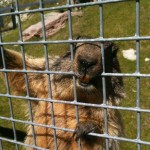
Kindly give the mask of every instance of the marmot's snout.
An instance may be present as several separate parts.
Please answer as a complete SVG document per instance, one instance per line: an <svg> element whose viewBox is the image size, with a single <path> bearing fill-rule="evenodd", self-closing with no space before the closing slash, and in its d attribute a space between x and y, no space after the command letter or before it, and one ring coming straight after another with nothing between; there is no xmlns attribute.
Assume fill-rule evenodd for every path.
<svg viewBox="0 0 150 150"><path fill-rule="evenodd" d="M79 70L78 70L80 75L84 76L85 75L89 73L91 71L92 71L93 68L96 67L97 61L96 59L92 60L87 60L83 58L78 58L78 62Z"/></svg>
<svg viewBox="0 0 150 150"><path fill-rule="evenodd" d="M85 44L81 44L76 51L74 63L74 71L78 81L79 85L86 87L91 86L91 85L94 86L95 84L96 77L100 75L102 71L101 54L100 47L97 45L92 45L87 43Z"/></svg>
<svg viewBox="0 0 150 150"><path fill-rule="evenodd" d="M79 76L77 77L79 77L79 81L80 85L85 86L87 86L93 84L92 82L93 76L92 74L91 76L91 74L96 67L97 63L97 59L90 59L80 58L79 56L78 61L78 72Z"/></svg>

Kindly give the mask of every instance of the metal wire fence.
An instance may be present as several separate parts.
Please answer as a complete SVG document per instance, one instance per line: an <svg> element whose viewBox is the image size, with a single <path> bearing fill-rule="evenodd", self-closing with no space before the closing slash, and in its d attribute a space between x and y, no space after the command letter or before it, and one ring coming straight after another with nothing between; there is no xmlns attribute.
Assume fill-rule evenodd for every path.
<svg viewBox="0 0 150 150"><path fill-rule="evenodd" d="M150 74L144 74L140 73L140 41L146 40L150 40L150 36L140 36L140 0L135 0L136 10L136 27L135 25L136 31L135 36L127 37L122 37L104 38L104 24L103 5L106 4L125 2L129 0L99 0L95 2L72 4L70 0L67 0L65 5L46 8L43 7L43 1L39 0L39 8L31 10L20 10L19 5L19 1L15 0L15 5L16 7L14 12L9 12L1 14L0 13L0 17L3 17L11 15L15 15L18 21L19 41L15 42L3 42L2 33L0 35L0 43L1 51L3 58L2 60L4 65L4 69L0 69L0 72L3 72L5 76L5 80L7 92L8 93L4 94L0 93L0 98L4 97L8 98L10 111L10 117L0 116L0 120L12 121L12 127L14 139L10 139L0 136L0 149L3 150L3 141L9 142L15 144L15 148L18 150L20 145L27 147L31 146L24 143L17 140L16 127L16 123L24 124L28 124L32 126L32 133L35 140L34 126L36 125L44 127L48 127L53 129L55 146L55 149L57 149L57 141L56 130L62 130L72 132L74 132L74 130L64 128L56 127L55 124L55 120L53 110L53 103L71 104L76 106L76 117L78 123L78 106L90 106L99 108L103 108L105 113L105 129L106 133L100 135L95 133L91 133L89 134L101 137L106 138L106 149L109 149L108 143L108 139L113 139L126 142L130 142L138 145L136 149L141 150L141 146L142 144L146 145L150 145L150 141L145 141L141 140L141 113L145 112L146 113L150 113L150 109L142 109L140 106L140 82L141 78L150 78ZM106 73L105 71L101 74L103 83L103 104L98 105L96 104L91 104L78 102L77 99L76 88L74 88L74 100L73 102L61 100L53 100L51 93L51 74L59 74L72 75L73 77L74 87L76 87L75 83L75 79L72 72L68 72L54 71L49 70L48 55L47 44L57 44L70 43L70 49L72 54L71 58L73 62L73 43L82 42L93 42L96 41L102 42L109 41L136 41L136 53L137 57L136 62L136 73ZM106 104L106 95L105 78L108 76L131 77L136 78L136 86L137 90L136 99L136 107L110 106ZM99 26L100 31L99 38L93 39L88 39L80 40L82 39L77 40L73 39L71 9L78 7L88 7L96 5L100 6L99 7L100 21L100 28ZM137 113L137 139L131 139L123 137L114 137L107 134L107 108L114 109L123 110L135 112ZM44 11L62 10L63 9L67 9L68 20L68 24L69 40L55 40L51 41L46 39L45 27L44 18ZM30 13L34 13L39 12L41 16L43 39L40 41L28 41L24 42L23 40L20 16L20 14ZM42 44L44 48L44 52L46 63L46 71L39 71L27 70L25 64L24 45L33 45ZM49 98L45 98L45 99L30 97L29 90L28 76L27 75L28 73L47 74L48 82L49 94ZM53 119L52 124L50 125L37 124L33 121L31 101L29 100L38 101L46 101L51 103L51 111ZM7 45L20 45L21 51L23 58L23 70L10 69L6 69L5 59L3 52L3 46ZM26 85L26 96L16 96L11 94L8 79L7 72L17 72L24 73L25 77ZM12 102L12 98L16 98L19 99L24 100L28 99L28 103L30 120L28 121L19 119L15 119L13 112ZM36 147L36 142L33 143L35 144L30 147L43 150L43 148ZM104 53L104 46L105 45L101 44L102 53ZM104 65L104 58L103 60L103 67ZM80 145L78 148L81 149Z"/></svg>

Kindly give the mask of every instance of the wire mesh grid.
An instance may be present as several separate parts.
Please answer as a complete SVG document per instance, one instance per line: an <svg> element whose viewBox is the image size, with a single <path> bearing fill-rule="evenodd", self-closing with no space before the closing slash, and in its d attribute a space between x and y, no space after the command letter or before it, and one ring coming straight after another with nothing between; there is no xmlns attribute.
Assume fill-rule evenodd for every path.
<svg viewBox="0 0 150 150"><path fill-rule="evenodd" d="M140 82L141 78L149 78L150 74L140 74L140 40L150 40L150 36L140 36L140 0L135 0L136 8L136 32L135 36L131 37L109 38L104 38L104 34L103 17L104 19L103 10L103 5L108 3L116 3L128 1L129 0L99 0L95 2L72 4L70 0L67 0L66 5L46 8L43 7L43 1L39 0L39 8L37 9L29 10L25 11L21 11L19 7L19 1L15 0L15 4L16 8L14 12L0 14L0 16L4 17L10 15L16 15L18 22L19 38L19 42L3 42L2 33L0 35L0 44L4 68L0 70L0 72L3 72L5 76L5 80L7 91L7 93L5 94L0 93L0 97L7 97L9 102L10 113L10 117L6 117L0 116L0 120L7 120L12 122L12 127L14 139L10 139L0 136L0 149L3 150L3 141L9 142L15 144L15 148L18 150L20 145L27 147L32 147L32 148L44 150L45 149L36 146L36 139L34 131L34 126L48 127L53 129L54 141L55 149L57 149L57 140L56 131L61 130L71 132L75 132L72 129L62 128L55 126L55 120L53 107L53 103L58 103L75 105L76 109L76 118L77 122L79 121L78 112L78 106L90 106L104 109L104 114L105 130L104 134L89 133L90 135L102 137L106 140L106 149L109 150L109 139L113 139L121 141L129 142L137 144L137 149L140 150L141 148L141 144L150 145L150 141L145 141L141 140L141 112L150 113L150 109L142 109L140 106ZM47 44L56 44L69 43L71 52L71 59L73 62L73 43L82 42L93 42L95 41L102 42L101 47L103 60L102 61L104 69L102 75L101 73L102 78L103 88L103 103L98 105L94 104L82 103L77 101L76 84L74 73L72 72L51 71L49 68L48 55ZM131 73L105 73L104 56L104 48L103 41L136 41L136 52L137 56L136 63L136 72L131 74ZM137 90L136 99L136 107L128 107L114 106L110 106L106 104L106 87L105 78L109 76L133 77L136 78L136 86ZM99 5L100 23L100 31L99 38L89 39L82 39L77 40L73 39L71 9L78 7L92 6L95 5ZM136 112L137 114L137 139L131 139L123 137L115 137L108 135L108 131L107 120L108 122L107 113L107 108L113 109L129 111ZM60 10L63 9L67 9L68 20L68 24L69 40L58 40L50 41L46 39L45 27L44 18L44 11L55 10ZM71 75L73 76L74 90L74 101L56 100L52 99L51 82L51 74L58 74ZM28 41L24 42L22 36L22 30L21 25L20 14L30 13L34 13L39 11L41 16L43 39L40 41ZM46 70L42 71L28 70L26 68L24 50L24 45L32 45L32 44L36 45L37 44L42 44L43 46L46 63ZM28 76L27 75L28 73L47 74L49 97L44 99L38 98L30 97L29 90ZM50 125L38 124L33 121L33 117L32 110L31 101L45 101L51 103L50 108L52 115L52 124ZM20 45L23 61L23 69L21 70L10 69L6 69L5 59L3 50L3 46L8 45L16 45ZM11 94L8 79L8 72L17 72L24 73L26 85L26 96L16 96ZM14 118L12 103L12 98L16 98L24 100L28 99L29 115L29 121L20 120ZM32 134L34 138L34 145L29 145L24 143L17 140L16 127L15 123L28 124L32 126ZM78 149L81 149L80 142L78 140Z"/></svg>

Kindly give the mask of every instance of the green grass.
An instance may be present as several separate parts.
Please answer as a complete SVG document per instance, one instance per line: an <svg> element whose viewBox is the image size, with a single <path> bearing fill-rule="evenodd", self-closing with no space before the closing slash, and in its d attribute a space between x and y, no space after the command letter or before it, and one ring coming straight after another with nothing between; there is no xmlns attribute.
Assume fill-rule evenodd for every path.
<svg viewBox="0 0 150 150"><path fill-rule="evenodd" d="M129 1L131 2L126 2L104 5L104 37L110 38L113 37L121 37L134 36L136 31L135 28L135 1ZM99 37L99 6L94 6L92 7L86 7L82 10L84 14L83 17L73 17L72 22L73 36L80 35L84 36ZM121 50L132 48L135 48L135 41L119 41L115 43L119 46L120 50L118 56L120 63L121 69L123 73L136 73L136 62L127 60L123 58ZM126 95L126 99L122 100L121 106L128 107L136 107L136 78L130 77L124 77L124 87ZM125 137L128 138L135 139L137 136L137 113L130 111L121 111L123 118L125 129ZM149 12L150 6L150 1L146 0L142 0L140 10L141 8L140 22L141 28L140 33L142 36L146 36L150 35L150 16ZM141 108L146 109L150 109L150 78L140 78L140 102ZM149 53L150 45L148 40L146 41L140 41L140 67L141 73L148 74L150 73L150 62L146 62L143 60L147 57L150 58L150 51ZM141 113L141 139L145 141L150 141L150 113ZM14 115L14 118L24 120L26 119L24 111L24 105L27 105L26 101L16 99L12 99L12 103ZM24 47L25 53L36 57L40 57L44 56L43 45L25 45ZM67 44L48 44L48 49L49 55L62 55L68 49L69 45ZM0 97L0 116L10 117L10 113L9 100L6 98ZM48 40L54 40L67 39L69 38L68 27L68 23L66 23L66 28L62 29L56 34L46 39ZM18 28L10 31L3 37L3 41L8 42L15 42L19 40ZM39 13L33 13L29 19L22 23L22 30L37 22L41 20ZM136 150L138 145L131 143L125 142L121 142L121 150ZM0 119L0 127L4 127L10 129L13 127L11 121L5 121ZM11 150L15 149L15 145L4 141L4 150ZM0 79L0 93L6 93L6 87L3 81ZM16 127L18 131L25 132L25 128L23 124L16 123ZM7 45L5 47L13 49L20 51L20 46ZM142 150L149 150L150 146L142 145ZM29 41L39 41L43 39L35 37ZM24 0L22 3L26 2Z"/></svg>

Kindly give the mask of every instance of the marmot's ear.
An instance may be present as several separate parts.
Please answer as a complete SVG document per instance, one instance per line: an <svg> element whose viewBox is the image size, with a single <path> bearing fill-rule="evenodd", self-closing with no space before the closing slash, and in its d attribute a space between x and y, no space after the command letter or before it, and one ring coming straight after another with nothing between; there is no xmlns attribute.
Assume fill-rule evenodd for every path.
<svg viewBox="0 0 150 150"><path fill-rule="evenodd" d="M82 44L84 43L74 43L73 46L74 54L76 52L76 48ZM81 36L77 36L76 35L75 40L82 39L82 37Z"/></svg>
<svg viewBox="0 0 150 150"><path fill-rule="evenodd" d="M113 57L117 57L117 53L119 49L114 43L112 46L112 53Z"/></svg>
<svg viewBox="0 0 150 150"><path fill-rule="evenodd" d="M109 54L112 58L115 57L116 57L118 50L118 48L114 43L110 42L104 42L104 46L105 52L108 56Z"/></svg>

